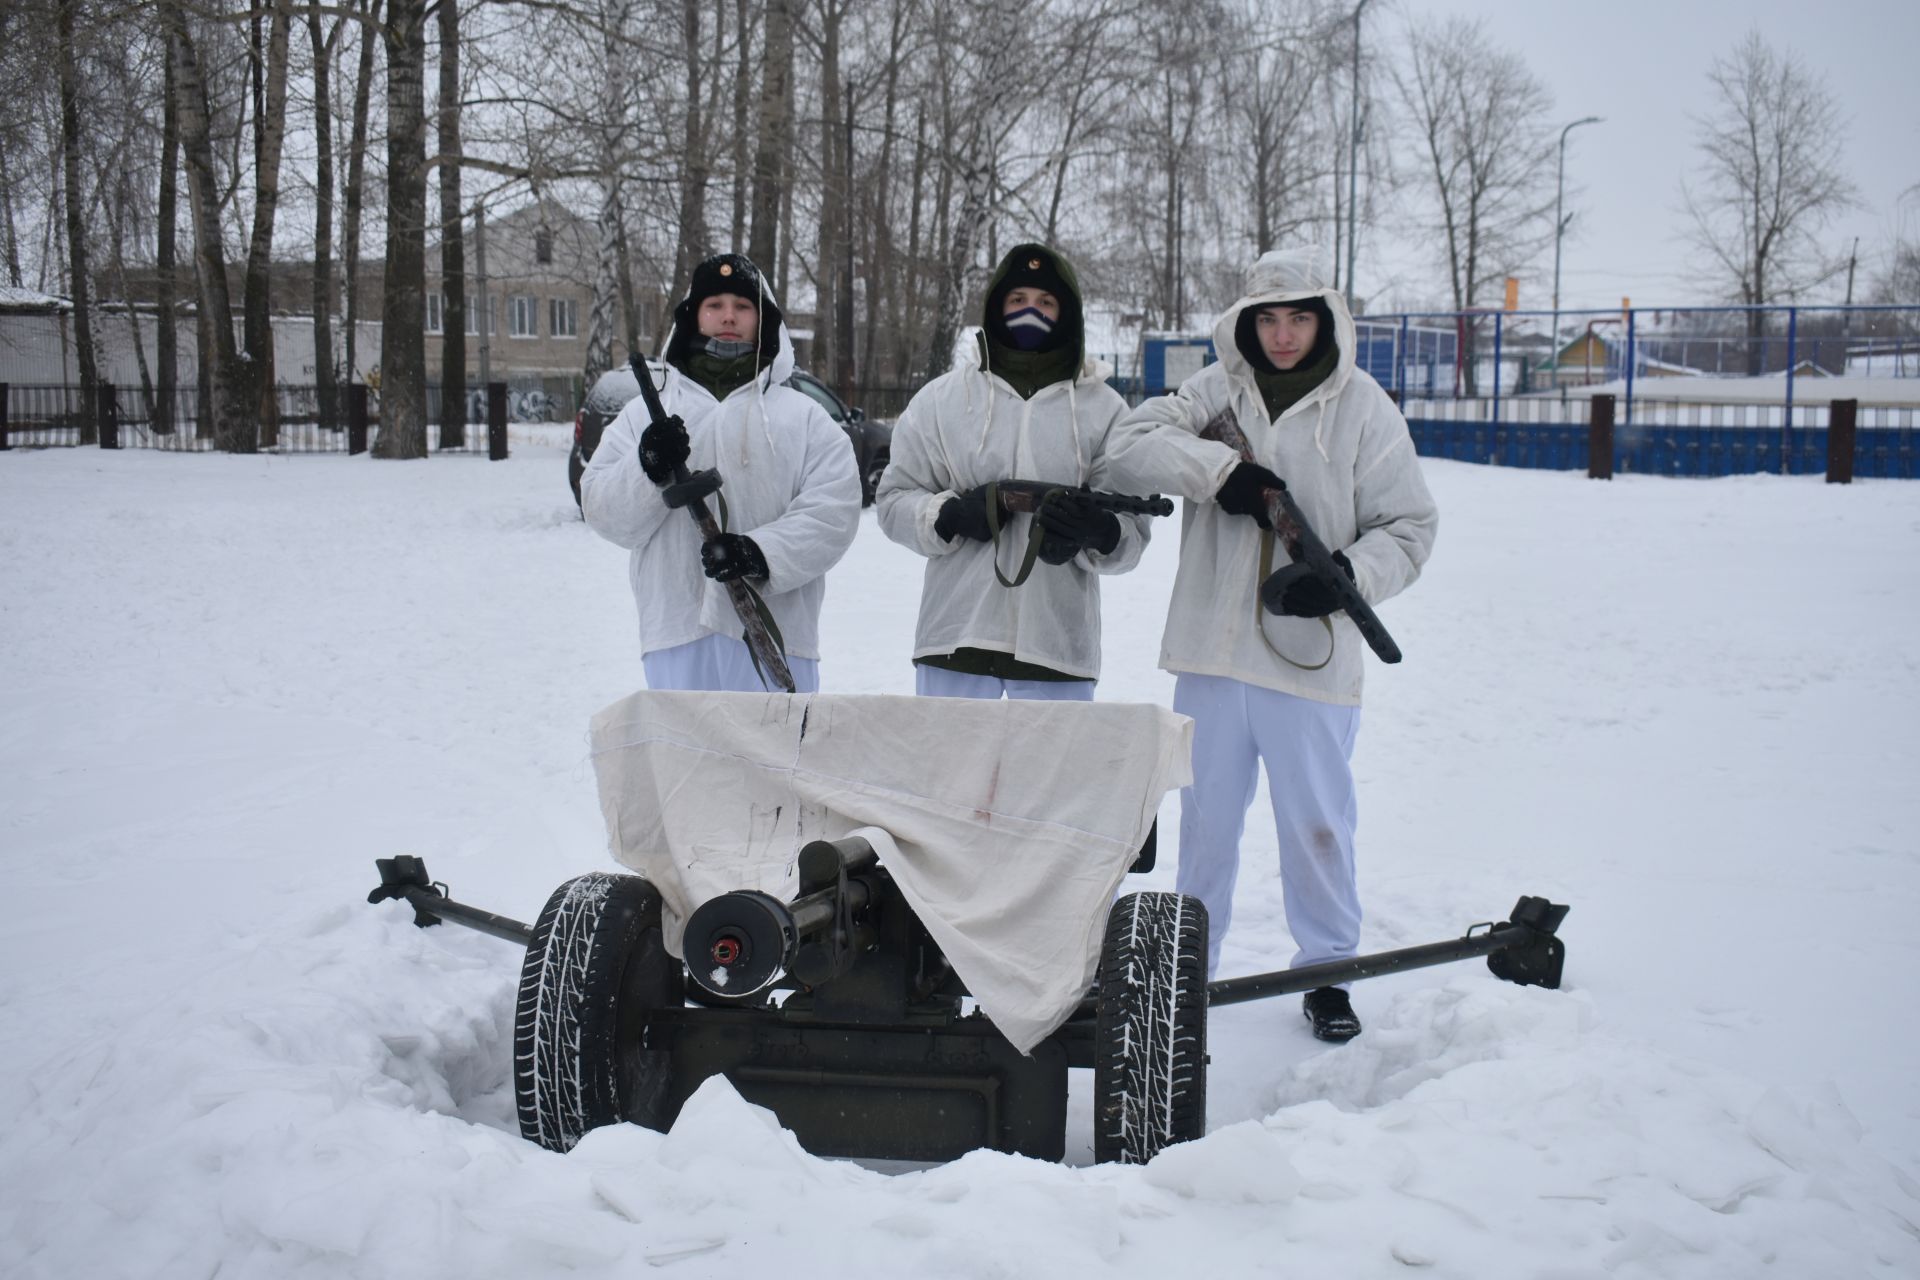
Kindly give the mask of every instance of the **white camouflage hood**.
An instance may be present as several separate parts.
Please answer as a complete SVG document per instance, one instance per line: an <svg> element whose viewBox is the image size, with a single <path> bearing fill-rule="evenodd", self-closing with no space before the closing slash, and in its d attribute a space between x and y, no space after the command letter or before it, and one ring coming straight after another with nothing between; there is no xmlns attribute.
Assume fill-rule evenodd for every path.
<svg viewBox="0 0 1920 1280"><path fill-rule="evenodd" d="M1250 366L1238 348L1236 332L1240 316L1249 309L1317 297L1325 302L1333 319L1338 356L1334 371L1288 413L1334 398L1346 386L1356 365L1356 330L1343 295L1330 285L1331 271L1326 253L1319 245L1307 245L1267 252L1254 262L1247 272L1243 295L1226 309L1215 325L1213 339L1216 357L1234 381L1258 399Z"/></svg>

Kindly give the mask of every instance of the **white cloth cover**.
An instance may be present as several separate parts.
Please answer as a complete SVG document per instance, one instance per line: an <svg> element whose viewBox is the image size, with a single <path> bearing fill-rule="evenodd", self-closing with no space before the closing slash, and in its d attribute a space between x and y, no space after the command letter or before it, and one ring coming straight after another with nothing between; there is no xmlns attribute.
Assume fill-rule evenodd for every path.
<svg viewBox="0 0 1920 1280"><path fill-rule="evenodd" d="M696 906L724 892L750 888L791 899L798 851L810 841L863 834L987 1016L1020 1052L1028 1052L1071 1013L1095 977L1107 911L1168 790L1190 782L1191 721L1156 705L870 696L643 691L610 705L592 719L592 751L614 859L650 879L663 894L666 946L679 955L684 924Z"/></svg>

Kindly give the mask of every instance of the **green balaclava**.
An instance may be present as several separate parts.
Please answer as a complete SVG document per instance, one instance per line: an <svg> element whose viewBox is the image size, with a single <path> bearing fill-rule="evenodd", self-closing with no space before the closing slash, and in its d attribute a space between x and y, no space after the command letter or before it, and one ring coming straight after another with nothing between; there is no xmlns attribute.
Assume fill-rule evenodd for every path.
<svg viewBox="0 0 1920 1280"><path fill-rule="evenodd" d="M1065 258L1047 247L1032 243L1014 246L1002 259L988 285L983 311L981 339L986 367L1009 383L1024 398L1029 398L1041 388L1076 376L1083 364L1085 348L1083 314L1075 273ZM1043 336L1035 326L1045 323L1036 316L1014 317L1022 332L1011 331L1003 308L1007 294L1018 287L1035 287L1051 293L1060 301L1061 315Z"/></svg>
<svg viewBox="0 0 1920 1280"><path fill-rule="evenodd" d="M1235 343L1252 372L1270 419L1276 419L1335 372L1339 356L1330 307L1320 296L1245 308L1236 321ZM1283 308L1311 312L1317 316L1319 324L1314 345L1295 367L1289 370L1278 369L1267 357L1258 339L1255 318L1258 312L1270 308Z"/></svg>
<svg viewBox="0 0 1920 1280"><path fill-rule="evenodd" d="M687 295L674 309L674 331L664 359L720 399L749 381L773 360L779 349L778 327L784 319L752 261L741 254L719 254L695 266ZM760 332L756 344L739 351L718 351L698 331L698 308L706 298L725 292L755 304Z"/></svg>

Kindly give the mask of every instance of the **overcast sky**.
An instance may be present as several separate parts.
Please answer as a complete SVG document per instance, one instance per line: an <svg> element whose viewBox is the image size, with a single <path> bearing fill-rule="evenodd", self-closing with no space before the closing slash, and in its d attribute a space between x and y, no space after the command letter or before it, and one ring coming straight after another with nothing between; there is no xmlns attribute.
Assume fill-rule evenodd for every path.
<svg viewBox="0 0 1920 1280"><path fill-rule="evenodd" d="M1363 43L1392 40L1396 49L1409 12L1485 17L1496 41L1522 56L1552 94L1558 124L1595 114L1605 121L1573 130L1567 140L1568 207L1577 212L1563 245L1562 306L1617 306L1624 294L1640 307L1701 300L1702 288L1690 281L1679 184L1696 160L1694 118L1711 109L1707 69L1754 26L1777 51L1792 51L1832 92L1851 127L1835 142L1841 167L1859 188L1863 208L1829 225L1820 238L1840 254L1859 236L1861 292L1881 266L1896 226L1920 234L1920 0L1612 0L1601 4L1538 0L1375 0L1363 16ZM1355 276L1362 297L1378 296L1395 284L1436 300L1444 267L1418 268L1409 236L1388 231L1373 243L1362 233ZM1521 280L1521 307L1546 309L1551 303L1552 255L1547 251L1536 277Z"/></svg>

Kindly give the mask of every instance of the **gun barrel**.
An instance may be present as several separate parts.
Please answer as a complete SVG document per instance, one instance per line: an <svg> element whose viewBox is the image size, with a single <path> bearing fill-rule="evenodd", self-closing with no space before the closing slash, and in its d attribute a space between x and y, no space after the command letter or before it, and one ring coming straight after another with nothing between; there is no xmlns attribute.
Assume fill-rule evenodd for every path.
<svg viewBox="0 0 1920 1280"><path fill-rule="evenodd" d="M692 912L683 935L683 950L690 978L708 994L735 1000L764 992L792 968L803 950L820 941L833 942L837 921L864 917L874 891L866 878L847 879L843 893L837 883L786 902L758 890L733 891L710 900ZM838 959L824 967L809 965L810 985L843 971L845 963ZM833 956L851 960L851 945L829 947Z"/></svg>

